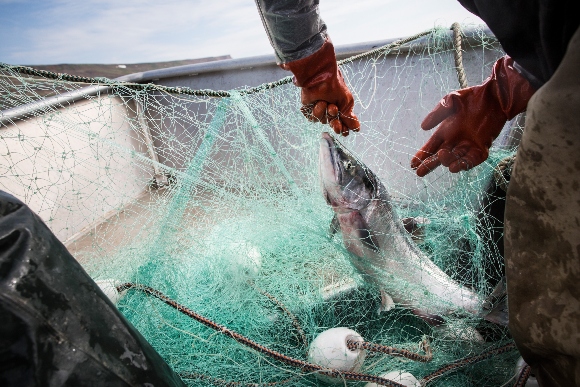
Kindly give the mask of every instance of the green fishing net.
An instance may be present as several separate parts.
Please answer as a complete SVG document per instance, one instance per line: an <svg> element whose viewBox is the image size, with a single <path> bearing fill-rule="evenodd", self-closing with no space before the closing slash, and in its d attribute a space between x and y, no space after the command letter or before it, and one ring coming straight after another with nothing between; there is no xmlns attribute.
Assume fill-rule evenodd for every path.
<svg viewBox="0 0 580 387"><path fill-rule="evenodd" d="M318 172L319 135L329 127L306 121L299 111L299 89L287 82L257 90L237 89L216 97L211 92L185 93L155 85L135 86L101 78L98 92L82 94L87 82L28 75L13 66L1 65L0 70L0 108L4 111L80 90L82 98L32 111L19 120L0 119L0 188L20 198L36 211L95 280L109 279L148 285L206 318L286 356L307 361L308 344L322 331L335 327L349 327L362 335L365 341L420 352L419 343L428 338L434 359L425 363L378 353L369 353L360 372L376 375L395 370L411 372L418 380L455 361L477 355L511 342L507 330L476 317L456 314L441 316L446 323L435 328L402 306L380 313L381 293L355 270L339 234L328 232L333 213L322 196ZM410 158L431 134L420 129L420 121L444 94L459 88L453 38L448 29L438 28L403 45L393 45L341 63L342 72L356 99L355 111L362 122L361 132L339 140L374 172L389 191L398 217L423 219L415 243L454 280L487 297L503 274L501 241L504 175L497 169L502 160L514 154L519 128L509 123L484 164L455 176L440 168L424 178L417 178L409 166ZM325 384L310 373L299 370L233 340L140 291L128 290L117 306L179 375L190 385L238 384L305 386ZM501 386L513 379L517 353L511 350L452 370L428 382L438 386ZM478 84L488 76L492 63L503 54L496 41L479 28L470 28L464 37L464 59L469 85ZM343 381L339 384L365 385L355 381Z"/></svg>

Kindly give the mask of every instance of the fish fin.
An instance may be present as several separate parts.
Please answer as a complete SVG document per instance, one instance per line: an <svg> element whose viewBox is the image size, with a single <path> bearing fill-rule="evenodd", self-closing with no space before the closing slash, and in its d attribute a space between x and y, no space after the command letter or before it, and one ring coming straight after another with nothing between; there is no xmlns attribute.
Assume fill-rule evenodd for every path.
<svg viewBox="0 0 580 387"><path fill-rule="evenodd" d="M428 218L420 217L407 217L402 219L401 220L402 224L404 228L411 236L414 241L420 243L424 241L425 237L425 226L431 223Z"/></svg>
<svg viewBox="0 0 580 387"><path fill-rule="evenodd" d="M406 218L402 218L401 221L406 231L411 234L418 226L416 222L414 217L404 217Z"/></svg>
<svg viewBox="0 0 580 387"><path fill-rule="evenodd" d="M396 306L394 301L391 296L387 293L386 293L384 289L380 289L381 298L381 302L380 306L378 310L378 314L392 310Z"/></svg>
<svg viewBox="0 0 580 387"><path fill-rule="evenodd" d="M335 213L329 225L328 229L328 233L331 237L337 233L340 229L340 224L337 216L336 213Z"/></svg>
<svg viewBox="0 0 580 387"><path fill-rule="evenodd" d="M494 305L503 298L507 296L507 285L506 278L504 275L496 285L490 294L485 299L482 306L484 310L489 310L493 309Z"/></svg>
<svg viewBox="0 0 580 387"><path fill-rule="evenodd" d="M504 326L508 326L509 320L507 297L497 302L491 311L484 316L485 320L496 324Z"/></svg>
<svg viewBox="0 0 580 387"><path fill-rule="evenodd" d="M508 310L508 299L506 277L504 276L495 287L490 295L485 299L482 307L483 311L483 318L487 321L503 326L507 326L509 321Z"/></svg>

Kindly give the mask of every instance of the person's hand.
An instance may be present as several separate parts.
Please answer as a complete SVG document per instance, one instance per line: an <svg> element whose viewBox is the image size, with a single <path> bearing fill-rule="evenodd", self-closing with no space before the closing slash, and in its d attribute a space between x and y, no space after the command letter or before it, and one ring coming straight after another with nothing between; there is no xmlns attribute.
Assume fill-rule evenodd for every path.
<svg viewBox="0 0 580 387"><path fill-rule="evenodd" d="M456 91L445 96L433 110L426 116L421 125L422 129L429 130L440 124L436 131L411 160L411 167L415 169L418 176L422 177L441 165L448 167L450 172L454 173L473 168L487 159L492 142L498 136L506 122L525 110L527 103L535 91L528 81L513 67L513 60L507 55L495 62L491 76L480 85Z"/></svg>
<svg viewBox="0 0 580 387"><path fill-rule="evenodd" d="M353 112L354 100L352 94L346 85L337 64L332 42L328 38L321 48L313 54L305 58L280 65L283 69L291 71L294 75L294 85L301 87L301 100L303 105L301 111L309 121L318 121L324 124L329 124L337 134L348 135L350 130L360 131L360 122Z"/></svg>

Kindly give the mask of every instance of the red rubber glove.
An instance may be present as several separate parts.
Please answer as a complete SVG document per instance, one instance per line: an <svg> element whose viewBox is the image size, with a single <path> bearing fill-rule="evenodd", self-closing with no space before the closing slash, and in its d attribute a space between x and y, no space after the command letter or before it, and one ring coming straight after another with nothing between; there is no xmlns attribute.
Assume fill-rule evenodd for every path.
<svg viewBox="0 0 580 387"><path fill-rule="evenodd" d="M291 71L294 75L293 81L295 85L302 88L301 92L302 112L306 118L313 122L318 121L324 124L328 123L338 135L348 136L349 130L360 131L360 122L353 112L354 98L345 83L337 64L333 45L329 37L321 48L313 54L305 58L280 65L283 69Z"/></svg>
<svg viewBox="0 0 580 387"><path fill-rule="evenodd" d="M429 130L440 124L438 128L432 136L415 155L411 161L411 167L416 170L417 175L422 177L441 165L448 167L450 172L454 173L475 167L487 159L492 142L498 136L506 122L525 110L528 102L535 91L531 85L513 66L513 59L505 55L495 63L490 77L480 85L459 90L446 95L426 117L421 124L422 129Z"/></svg>

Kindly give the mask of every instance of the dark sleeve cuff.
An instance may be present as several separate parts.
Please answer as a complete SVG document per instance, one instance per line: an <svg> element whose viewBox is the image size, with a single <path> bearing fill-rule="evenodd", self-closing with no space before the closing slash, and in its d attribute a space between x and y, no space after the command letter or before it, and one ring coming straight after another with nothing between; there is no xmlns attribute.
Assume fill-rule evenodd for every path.
<svg viewBox="0 0 580 387"><path fill-rule="evenodd" d="M513 66L532 86L535 90L538 90L542 85L543 87L544 82L543 82L532 74L526 70L516 62L514 60Z"/></svg>

